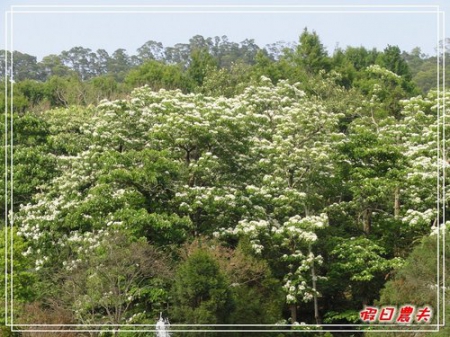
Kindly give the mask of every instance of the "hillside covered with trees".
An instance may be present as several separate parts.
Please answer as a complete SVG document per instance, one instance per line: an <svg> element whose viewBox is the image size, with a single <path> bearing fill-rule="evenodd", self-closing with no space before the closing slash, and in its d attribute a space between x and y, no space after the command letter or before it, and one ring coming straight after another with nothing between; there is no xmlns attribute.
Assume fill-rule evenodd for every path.
<svg viewBox="0 0 450 337"><path fill-rule="evenodd" d="M431 305L436 315L442 305L436 291L442 287L443 278L437 280L437 247L449 244L438 240L445 232L446 183L448 134L443 107L450 94L436 91L436 58L421 55L419 48L408 54L391 45L380 51L351 46L328 54L316 33L304 30L295 44L280 43L260 48L251 40L235 43L223 38L193 37L188 43L164 48L160 42L148 41L131 57L122 48L112 54L76 47L38 62L31 55L13 52L13 71L0 69L3 78L13 92L12 103L2 107L7 115L0 121L2 137L13 123L12 142L2 148L2 155L13 153L14 170L2 160L0 164L8 177L0 182L3 189L13 184L13 195L1 195L2 233L13 238L13 260L8 253L8 270L0 272L3 287L14 276L14 322L40 329L33 324L97 324L98 334L117 335L104 325L155 324L161 313L174 324L281 324L266 330L302 329L301 323L318 325L304 336L362 336L364 328L352 327L353 332L331 333L321 324L338 324L330 330L349 330L343 324L361 324L359 313L367 305ZM3 239L0 246L3 256L8 248ZM66 336L90 335L75 330ZM232 332L233 336L247 336L246 332ZM4 326L3 335L14 335ZM130 336L146 335L131 331ZM15 224L11 230L4 221ZM288 336L289 332L270 335Z"/></svg>

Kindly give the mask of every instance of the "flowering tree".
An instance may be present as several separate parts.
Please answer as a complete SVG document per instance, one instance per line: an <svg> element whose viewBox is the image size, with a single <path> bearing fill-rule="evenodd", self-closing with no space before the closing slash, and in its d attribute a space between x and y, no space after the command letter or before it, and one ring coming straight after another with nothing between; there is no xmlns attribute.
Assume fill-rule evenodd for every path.
<svg viewBox="0 0 450 337"><path fill-rule="evenodd" d="M168 301L168 294L160 289L160 284L164 283L172 275L166 258L145 241L131 242L123 234L115 233L101 240L91 255L76 263L66 264L66 268L57 274L57 282L62 285L60 305L73 311L75 320L87 324L101 323L115 325L139 323L153 323L147 319L148 314L155 314L162 304Z"/></svg>
<svg viewBox="0 0 450 337"><path fill-rule="evenodd" d="M44 152L41 163L50 167L48 175L37 175L38 179L26 189L28 197L15 215L16 232L26 243L35 276L45 284L62 271L77 271L87 286L85 295L104 304L102 308L87 300L78 307L90 321L121 322L131 318L112 319L106 311L115 306L139 307L137 298L125 301L132 293L143 294L150 281L156 292L148 297L151 308L162 301L155 293L166 294L170 286L165 283L152 283L153 275L142 274L127 290L122 289L119 304L109 301L103 279L91 273L94 264L109 264L112 259L106 252L108 247L129 249L131 243L118 241L109 247L108 239L120 235L161 249L178 261L178 247L187 241L217 234L231 250L249 241L253 258L263 261L282 285L286 306L291 310L291 322L297 322L297 310L311 311L313 304L315 320L319 323L319 293L344 296L348 289L340 283L346 278L358 286L352 288L352 301L368 303L374 298L361 298L366 289L382 287L383 279L407 252L407 248L415 238L428 233L432 225L439 226L434 197L439 166L445 162L431 160L444 150L435 135L444 131L443 117L438 115L438 104L443 100L434 93L402 102L402 111L398 113L385 104L382 84L399 85L399 76L380 67L370 67L365 100L352 105L349 112L339 101L339 97L361 97L339 87L339 74L331 72L317 77L316 94L306 94L301 84L281 80L274 84L265 76L233 97L208 97L204 95L162 90L156 92L147 87L137 88L126 100L102 101L97 107L58 109L43 114L46 146L35 149L37 153ZM23 148L21 160L33 149ZM143 321L152 319L152 313L138 318ZM23 165L18 167L23 177L28 173ZM39 123L29 120L40 131ZM346 257L345 249L355 252ZM132 258L118 254L119 259ZM97 253L102 261L92 258Z"/></svg>

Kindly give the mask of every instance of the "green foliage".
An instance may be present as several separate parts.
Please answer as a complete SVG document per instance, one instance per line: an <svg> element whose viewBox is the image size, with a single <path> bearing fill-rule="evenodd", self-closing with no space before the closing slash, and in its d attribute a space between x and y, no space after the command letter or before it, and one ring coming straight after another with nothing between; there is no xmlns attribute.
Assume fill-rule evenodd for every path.
<svg viewBox="0 0 450 337"><path fill-rule="evenodd" d="M426 236L416 245L403 266L396 268L392 274L392 278L387 282L384 288L381 292L380 300L375 304L380 305L386 305L401 306L405 304L411 304L420 307L428 305L433 308L434 318L432 323L436 324L437 311L439 311L441 321L448 318L449 314L448 308L445 312L441 309L448 306L448 295L444 306L442 290L443 280L449 275L447 270L445 276L442 272L442 268L444 261L448 261L449 257L448 249L449 247L449 239L443 240L444 233L442 229L440 236L435 234L431 236ZM444 327L438 332L423 333L423 336L445 336L450 332L448 328ZM398 334L400 336L407 336L411 334L407 332ZM437 278L439 267L441 271L439 281ZM438 293L439 291L440 301L438 301ZM377 336L382 334L371 334ZM443 255L444 251L445 244L445 256ZM438 250L440 252L439 256L437 255Z"/></svg>
<svg viewBox="0 0 450 337"><path fill-rule="evenodd" d="M103 75L97 76L92 78L89 82L91 85L90 91L92 96L97 98L97 103L104 99L116 99L119 94L120 94L121 90L121 86L115 79L112 75Z"/></svg>
<svg viewBox="0 0 450 337"><path fill-rule="evenodd" d="M46 95L46 91L45 84L41 82L34 80L27 79L20 82L18 82L14 89L16 90L15 94L19 93L19 95L23 95L27 100L27 103L30 108L32 108L38 105L47 98Z"/></svg>
<svg viewBox="0 0 450 337"><path fill-rule="evenodd" d="M294 54L291 56L294 62L299 66L305 69L306 72L310 74L315 74L322 70L328 71L330 68L330 61L327 55L327 53L316 32L309 33L306 27L300 36L299 40L299 44L296 49Z"/></svg>
<svg viewBox="0 0 450 337"><path fill-rule="evenodd" d="M40 117L47 123L49 134L47 137L47 142L51 153L57 156L73 156L78 154L87 149L91 142L90 136L83 131L88 127L90 120L95 113L92 108L85 108L74 106L67 108L58 108L45 111Z"/></svg>
<svg viewBox="0 0 450 337"><path fill-rule="evenodd" d="M442 240L442 232L440 238L436 235L424 237L419 244L416 245L403 266L395 268L393 275L393 279L386 283L385 287L382 291L379 303L382 305L392 304L393 305L401 305L405 303L413 304L417 306L430 305L437 310L437 293L436 278L438 274L437 253L438 240ZM446 254L445 261L449 258L447 251L449 244L448 239L445 243ZM442 256L440 255L439 260L440 269L442 266ZM439 252L443 252L444 247L442 245ZM441 277L446 277L446 275L441 275ZM442 278L439 283L442 284Z"/></svg>
<svg viewBox="0 0 450 337"><path fill-rule="evenodd" d="M341 312L337 312L331 311L327 312L324 316L324 323L332 324L336 324L338 322L346 322L346 324L359 324L360 321L359 312L355 310L346 310L348 311Z"/></svg>
<svg viewBox="0 0 450 337"><path fill-rule="evenodd" d="M162 88L169 89L180 89L186 92L190 90L190 84L188 76L183 73L181 67L174 65L165 64L161 62L150 60L137 68L130 71L125 78L125 83L134 88L138 86L147 85L156 91Z"/></svg>
<svg viewBox="0 0 450 337"><path fill-rule="evenodd" d="M347 59L357 71L361 71L365 69L369 66L375 64L376 60L380 53L380 52L374 49L368 50L363 47L352 47L348 46L344 51L345 59Z"/></svg>
<svg viewBox="0 0 450 337"><path fill-rule="evenodd" d="M407 80L411 79L411 74L407 63L402 57L400 49L396 46L392 46L388 45L385 49L383 53L379 54L377 59L377 63L382 67L393 72L398 75L401 76Z"/></svg>
<svg viewBox="0 0 450 337"><path fill-rule="evenodd" d="M187 69L187 76L194 82L196 86L202 86L207 73L213 69L217 67L217 60L212 57L207 50L203 49L197 49L192 51L189 65Z"/></svg>
<svg viewBox="0 0 450 337"><path fill-rule="evenodd" d="M86 86L77 75L73 74L66 77L51 76L45 83L46 95L52 107L68 107L71 105L87 105L86 94Z"/></svg>
<svg viewBox="0 0 450 337"><path fill-rule="evenodd" d="M35 285L38 280L36 274L33 272L34 260L28 245L26 241L21 236L17 235L16 230L9 227L3 227L0 231L1 240L0 243L0 256L5 257L0 266L0 285L8 296L1 301L2 305L0 309L0 325L5 324L5 307L4 303L7 302L9 310L8 315L11 320L11 301L13 300L15 305L14 318L24 314L23 305L32 301L39 295L36 291ZM10 297L11 289L14 295L13 299ZM6 241L8 245L5 246Z"/></svg>
<svg viewBox="0 0 450 337"><path fill-rule="evenodd" d="M201 86L198 90L208 96L212 96L216 97L219 96L232 97L242 93L245 89L245 85L251 81L251 72L254 68L242 63L241 63L231 65L229 69L221 68L208 68L205 75Z"/></svg>
<svg viewBox="0 0 450 337"><path fill-rule="evenodd" d="M44 83L29 79L15 83L14 146L14 214L18 251L25 254L17 260L18 282L30 282L30 288L20 286L21 320L43 317L53 323L155 323L161 311L176 323L242 323L311 322L356 323L358 310L379 298L379 290L408 256L414 243L442 225L436 210L437 178L448 165L437 155L450 145L446 139L437 141L436 133L450 135L440 109L448 95L433 92L412 98L411 70L397 47L388 47L383 52L350 47L329 57L315 32L303 31L298 46L279 49L276 55L260 48L250 39L236 45L225 38L207 39L197 35L187 43L167 48L151 40L134 57L119 49L113 54L76 47L57 57L45 59ZM385 289L381 299L400 301L401 296ZM418 269L426 278L435 271ZM413 252L410 258L422 262ZM412 275L398 271L406 279ZM418 67L426 63L416 59ZM179 247L188 247L187 255ZM9 197L0 202L8 205Z"/></svg>
<svg viewBox="0 0 450 337"><path fill-rule="evenodd" d="M14 177L13 181L14 197L14 207L30 202L33 196L43 184L56 175L56 160L48 151L47 139L49 131L49 125L40 118L33 114L29 114L21 115L13 114L0 121L0 133L5 139L5 120L7 124L8 138L11 137L10 129L12 123L12 140L9 138L7 143L13 142L13 150L11 155L11 145L3 147L0 151L3 159L0 165L4 173L8 175L8 184L11 184L11 160L14 165ZM11 194L2 193L0 198L1 202L0 207L2 215L2 219L4 219L5 197L10 207L8 197ZM5 178L0 183L5 192ZM7 166L5 167L6 154L8 158Z"/></svg>
<svg viewBox="0 0 450 337"><path fill-rule="evenodd" d="M155 316L158 309L168 301L167 280L172 275L167 260L144 240L135 241L119 233L113 233L100 241L90 241L94 246L90 253L79 254L78 259L70 261L59 273L57 282L61 284L62 292L59 299L62 307L66 306L74 312L74 318L84 324L100 323L111 324L132 324L148 322L148 318Z"/></svg>
<svg viewBox="0 0 450 337"><path fill-rule="evenodd" d="M38 65L40 73L40 79L45 81L49 78L53 76L63 77L67 76L73 71L63 63L62 57L57 55L51 54L53 55L44 56L42 60Z"/></svg>
<svg viewBox="0 0 450 337"><path fill-rule="evenodd" d="M338 274L346 273L350 281L361 282L366 282L371 280L375 277L376 273L386 272L395 267L401 266L401 260L396 259L389 261L383 258L384 249L365 238L352 238L349 240L341 240L337 242L336 247L330 254L336 256L337 260L334 266L336 269Z"/></svg>
<svg viewBox="0 0 450 337"><path fill-rule="evenodd" d="M206 251L198 250L188 257L186 261L179 266L175 277L174 290L173 289L175 302L173 310L173 319L179 322L198 324L213 324L228 323L230 319L230 314L233 308L232 296L227 279L220 269L218 263Z"/></svg>
<svg viewBox="0 0 450 337"><path fill-rule="evenodd" d="M432 87L435 76L431 78L429 65L437 63L430 58L423 62L424 56L402 54L397 46L388 46L384 51L368 50L363 47L348 47L344 50L337 50L333 56L329 57L316 32L310 32L305 28L299 38L299 43L293 45L277 43L261 48L251 39L246 39L239 44L229 41L227 36L208 38L198 35L191 38L188 44L179 43L172 47L164 47L160 42L148 41L137 50L137 55L128 55L124 49L119 49L110 55L104 50L100 49L96 51L78 46L62 52L58 55L47 55L39 63L34 56L15 52L15 80L19 82L15 91L15 111L22 112L28 109L41 111L49 107L96 104L103 98L113 99L124 96L133 88L146 84L155 89L180 89L184 92L205 92L209 94L230 96L242 92L243 88L263 76L267 76L275 83L283 78L295 82L310 82L303 88L308 92L314 89L315 77L322 71L327 73L333 70L340 74L339 84L348 89L361 86L364 92L367 76L363 73L367 67L377 64L401 77L400 86L395 88L395 96L405 98L405 92L409 95L418 92L412 82L412 73L421 86ZM0 68L1 77L9 76L6 69ZM423 68L412 70L410 66Z"/></svg>

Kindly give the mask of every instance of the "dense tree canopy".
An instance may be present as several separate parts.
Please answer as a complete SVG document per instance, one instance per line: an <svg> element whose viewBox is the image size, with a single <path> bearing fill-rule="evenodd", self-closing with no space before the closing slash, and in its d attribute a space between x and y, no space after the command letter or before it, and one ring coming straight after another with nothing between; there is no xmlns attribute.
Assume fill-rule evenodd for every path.
<svg viewBox="0 0 450 337"><path fill-rule="evenodd" d="M426 304L406 290L414 289L412 280L421 249L446 230L447 168L448 131L442 109L450 94L431 90L421 93L409 60L394 45L380 51L349 47L328 55L317 34L304 29L296 46L262 49L251 40L233 44L225 37L212 39L195 36L188 43L165 48L159 42L147 41L133 57L121 48L112 54L78 47L36 62L35 58L17 54L30 77L16 77L13 112L8 105L6 120L14 129L13 147L6 145L1 152L14 155L13 204L7 194L2 197L2 231L13 237L14 277L15 322L31 323L42 318L56 324L154 324L161 314L178 324L281 324L288 329L302 329L301 324L341 324L360 323L358 312L368 305ZM417 287L427 287L427 277L435 272L424 264ZM438 311L438 301L430 291L425 300ZM10 279L10 268L0 274L3 284ZM12 231L5 227L4 220L15 223ZM422 58L417 52L413 62L423 65ZM2 161L3 168L8 175L12 169ZM2 240L0 249L4 255L7 248ZM393 289L401 283L406 289ZM6 207L15 211L5 215Z"/></svg>

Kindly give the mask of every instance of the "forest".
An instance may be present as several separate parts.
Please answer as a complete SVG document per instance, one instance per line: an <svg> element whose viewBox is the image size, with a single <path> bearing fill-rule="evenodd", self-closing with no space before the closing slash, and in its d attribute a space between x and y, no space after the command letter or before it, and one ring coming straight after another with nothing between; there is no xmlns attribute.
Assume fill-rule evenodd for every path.
<svg viewBox="0 0 450 337"><path fill-rule="evenodd" d="M338 48L330 55L315 32L305 28L295 43L278 42L261 48L251 38L236 44L224 37L206 38L199 35L170 48L149 40L131 56L122 48L109 55L107 51L78 47L39 60L27 53L2 51L0 103L5 116L0 121L3 142L0 165L5 173L1 184L1 253L0 282L5 293L0 310L1 336L47 336L56 334L39 330L58 330L62 336L158 336L138 328L153 329L160 316L170 319L171 336L375 336L448 336L450 329L441 326L438 332L412 332L417 329L432 330L448 316L445 282L450 240L445 239L447 221L448 139L445 106L450 93L442 90L437 65L450 60L445 40L437 56L424 55L418 47L408 53L388 44L383 51L361 47ZM428 324L363 324L360 313L365 307L431 306L433 315ZM188 324L203 324L201 333ZM11 332L12 321L17 329L23 332Z"/></svg>

